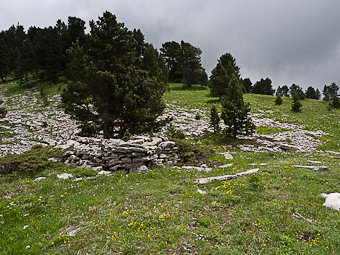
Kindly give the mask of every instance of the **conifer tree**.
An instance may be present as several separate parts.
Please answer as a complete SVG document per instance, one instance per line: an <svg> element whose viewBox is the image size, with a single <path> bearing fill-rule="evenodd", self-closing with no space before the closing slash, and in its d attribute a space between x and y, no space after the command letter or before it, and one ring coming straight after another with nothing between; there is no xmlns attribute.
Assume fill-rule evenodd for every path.
<svg viewBox="0 0 340 255"><path fill-rule="evenodd" d="M254 132L254 126L250 118L249 114L250 110L250 105L248 101L248 103L244 103L242 90L239 82L239 78L237 76L233 76L228 85L227 89L226 94L222 99L222 118L224 122L227 127L224 131L227 135L231 135L236 139L237 135L243 131L247 134Z"/></svg>
<svg viewBox="0 0 340 255"><path fill-rule="evenodd" d="M9 63L8 48L3 38L0 38L0 77L2 82L5 82L6 80L6 78L9 73Z"/></svg>
<svg viewBox="0 0 340 255"><path fill-rule="evenodd" d="M240 79L240 75L239 72L240 68L236 65L236 61L234 57L229 53L226 53L221 56L216 66L212 71L212 73L210 77L209 87L212 95L217 96L221 98L222 96L226 95L226 90L230 81L231 81L232 77L237 77L235 78Z"/></svg>
<svg viewBox="0 0 340 255"><path fill-rule="evenodd" d="M262 79L261 77L261 80L256 82L253 87L252 92L255 94L269 95L273 95L275 91L272 86L272 80L267 77L266 79Z"/></svg>
<svg viewBox="0 0 340 255"><path fill-rule="evenodd" d="M211 109L210 118L210 123L213 128L214 132L215 133L219 132L220 128L219 125L220 121L220 117L219 116L218 111L215 105L212 105Z"/></svg>
<svg viewBox="0 0 340 255"><path fill-rule="evenodd" d="M250 79L251 78L245 78L247 79L243 79L242 82L244 87L246 91L246 93L251 93L252 89L252 83Z"/></svg>
<svg viewBox="0 0 340 255"><path fill-rule="evenodd" d="M311 99L318 99L316 90L312 87L310 86L309 86L306 91L305 94L306 98Z"/></svg>
<svg viewBox="0 0 340 255"><path fill-rule="evenodd" d="M293 90L292 93L292 111L295 112L301 112L301 109L302 105L300 101L301 100L300 97L299 92L297 90Z"/></svg>
<svg viewBox="0 0 340 255"><path fill-rule="evenodd" d="M85 136L103 131L104 138L118 137L122 138L127 131L132 134L150 131L156 126L156 118L162 113L164 106L162 99L166 87L164 69L157 51L150 44L146 48L143 40L136 40L133 32L117 21L115 16L109 12L105 12L96 22L90 21L91 32L83 47L77 43L68 50L69 59L68 70L68 76L72 81L68 87L63 93L62 97L65 108L79 123Z"/></svg>
<svg viewBox="0 0 340 255"><path fill-rule="evenodd" d="M282 97L281 97L280 93L277 92L276 95L275 101L275 105L281 105L283 101Z"/></svg>

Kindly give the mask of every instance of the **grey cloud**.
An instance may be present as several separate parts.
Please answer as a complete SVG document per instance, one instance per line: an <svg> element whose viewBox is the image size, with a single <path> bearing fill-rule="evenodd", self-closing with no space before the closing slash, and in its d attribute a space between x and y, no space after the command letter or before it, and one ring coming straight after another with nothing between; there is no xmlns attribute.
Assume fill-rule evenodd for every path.
<svg viewBox="0 0 340 255"><path fill-rule="evenodd" d="M116 14L119 21L123 22L130 28L140 28L146 36L146 40L158 47L165 41L174 40L185 40L203 49L202 61L208 72L215 66L218 58L224 53L228 52L232 53L241 69L242 76L251 78L253 82L263 77L271 77L275 86L296 83L305 86L311 85L319 88L334 81L340 84L340 34L337 26L340 22L340 2L336 0L256 0L213 0L209 1L197 0L114 0L87 0L83 1L65 0L42 0L38 1L28 0L23 1L11 0L2 5L0 20L0 29L6 29L12 24L19 22L27 28L32 25L43 26L54 25L57 19L66 20L68 16L77 16L87 21L99 17L106 9Z"/></svg>

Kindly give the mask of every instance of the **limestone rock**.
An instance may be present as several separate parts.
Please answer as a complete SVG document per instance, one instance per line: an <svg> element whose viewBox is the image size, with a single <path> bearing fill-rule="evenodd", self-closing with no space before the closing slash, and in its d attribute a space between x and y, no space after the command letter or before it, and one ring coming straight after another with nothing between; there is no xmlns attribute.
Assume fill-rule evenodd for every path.
<svg viewBox="0 0 340 255"><path fill-rule="evenodd" d="M334 193L326 194L324 193L320 195L325 198L326 198L325 202L322 204L325 206L339 211L340 209L340 193Z"/></svg>
<svg viewBox="0 0 340 255"><path fill-rule="evenodd" d="M233 157L229 152L225 152L223 153L219 153L221 154L226 158L224 159L231 160L233 159Z"/></svg>
<svg viewBox="0 0 340 255"><path fill-rule="evenodd" d="M323 166L306 166L294 165L295 168L303 168L310 169L316 171L330 170L327 168L329 167Z"/></svg>
<svg viewBox="0 0 340 255"><path fill-rule="evenodd" d="M58 174L57 177L59 179L64 179L65 180L66 179L73 178L73 175L69 173L61 173L63 174Z"/></svg>

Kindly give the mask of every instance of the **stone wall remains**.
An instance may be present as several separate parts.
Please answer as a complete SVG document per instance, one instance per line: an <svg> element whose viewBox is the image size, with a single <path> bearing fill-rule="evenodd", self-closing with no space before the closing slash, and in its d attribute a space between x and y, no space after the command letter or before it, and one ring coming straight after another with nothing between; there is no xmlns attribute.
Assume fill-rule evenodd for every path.
<svg viewBox="0 0 340 255"><path fill-rule="evenodd" d="M65 163L72 167L82 167L91 168L97 170L116 171L139 172L146 171L152 167L160 167L168 165L175 165L178 160L176 144L164 137L158 137L136 136L125 142L119 139L105 139L99 138L77 137L73 140L70 140L64 145L57 146L60 148L68 150L65 155L67 156Z"/></svg>

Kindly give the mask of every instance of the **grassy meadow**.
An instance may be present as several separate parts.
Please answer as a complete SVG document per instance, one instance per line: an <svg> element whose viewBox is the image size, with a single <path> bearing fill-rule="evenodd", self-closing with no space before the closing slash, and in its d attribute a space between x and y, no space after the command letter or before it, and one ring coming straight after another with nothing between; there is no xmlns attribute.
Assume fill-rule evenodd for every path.
<svg viewBox="0 0 340 255"><path fill-rule="evenodd" d="M233 166L224 169L214 168L210 173L172 167L156 168L144 174L118 172L108 176L98 176L95 171L78 168L72 169L61 163L55 163L39 173L25 174L12 173L0 175L0 254L328 254L340 254L340 215L338 211L321 206L324 200L319 194L340 192L340 160L320 151L307 153L257 153L243 152L232 146L234 141L222 141L206 136L199 139L190 139L198 146L206 147L215 151L205 162L210 165L233 163ZM323 145L318 149L339 151L340 131L340 110L328 111L326 102L304 99L301 113L292 113L290 98L285 98L282 106L274 106L274 97L269 96L246 94L243 98L251 103L252 111L279 121L300 124L309 130L322 130L328 133L322 137ZM189 109L200 108L208 111L212 104L218 104L217 98L210 97L209 90L198 86L188 90L181 90L181 84L171 84L171 90L164 95L165 102ZM230 174L246 171L256 167L261 168L257 174L241 177L228 181L217 181L198 186L193 182L197 178ZM308 160L319 160L330 170L320 172L292 167L297 164L306 166ZM57 175L66 172L82 178L77 181L57 179ZM23 93L15 84L5 84L11 93ZM233 155L234 160L227 160L219 153L228 151ZM279 131L260 128L259 132L275 133ZM198 188L208 193L204 194L197 193ZM33 181L39 177L47 178L39 181ZM57 93L58 89L54 87L51 93Z"/></svg>

